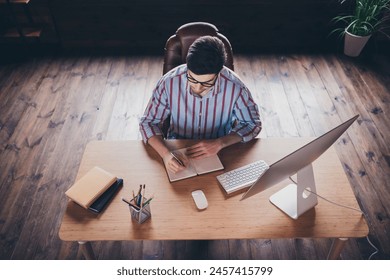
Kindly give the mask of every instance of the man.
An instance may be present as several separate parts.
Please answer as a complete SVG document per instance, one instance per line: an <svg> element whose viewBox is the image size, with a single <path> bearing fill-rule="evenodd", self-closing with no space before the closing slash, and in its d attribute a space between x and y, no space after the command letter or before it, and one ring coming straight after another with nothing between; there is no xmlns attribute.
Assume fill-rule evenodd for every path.
<svg viewBox="0 0 390 280"><path fill-rule="evenodd" d="M140 130L143 140L155 149L162 158L167 168L173 172L177 172L185 168L186 159L173 157L163 140L162 125L165 119L170 118L170 124L167 135L167 139L200 139L200 142L187 149L187 156L191 158L201 158L217 154L222 149L230 145L240 142L248 142L257 136L261 129L261 123L258 108L253 99L251 94L237 75L225 66L226 54L223 42L215 37L205 36L197 39L190 47L186 59L186 63L171 70L161 78L156 87L140 122Z"/></svg>

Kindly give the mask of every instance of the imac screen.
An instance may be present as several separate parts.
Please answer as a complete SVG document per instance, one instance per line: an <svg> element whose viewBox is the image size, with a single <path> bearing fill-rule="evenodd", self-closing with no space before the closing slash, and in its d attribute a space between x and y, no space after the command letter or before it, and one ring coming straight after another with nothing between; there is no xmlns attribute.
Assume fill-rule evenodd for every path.
<svg viewBox="0 0 390 280"><path fill-rule="evenodd" d="M295 174L300 170L309 165L325 152L349 127L360 115L357 115L348 120L305 145L276 162L272 164L262 177L259 178L244 194L241 199L242 200L250 197L269 188L287 178Z"/></svg>

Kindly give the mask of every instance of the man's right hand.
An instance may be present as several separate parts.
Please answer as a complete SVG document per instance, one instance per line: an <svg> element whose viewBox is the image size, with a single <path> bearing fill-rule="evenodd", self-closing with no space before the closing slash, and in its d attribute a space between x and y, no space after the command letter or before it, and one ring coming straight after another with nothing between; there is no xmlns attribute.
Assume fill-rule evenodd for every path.
<svg viewBox="0 0 390 280"><path fill-rule="evenodd" d="M175 154L182 163L184 163L183 167L177 160L176 161L171 153L171 152L165 144L163 139L161 135L156 135L148 139L148 143L160 156L162 158L165 165L166 169L174 173L176 173L180 171L185 169L189 162L187 156L179 153Z"/></svg>
<svg viewBox="0 0 390 280"><path fill-rule="evenodd" d="M186 168L186 160L177 155L177 156L184 164L185 165L181 165L171 154L172 153L169 153L163 157L163 160L165 165L168 170L174 173L176 173Z"/></svg>

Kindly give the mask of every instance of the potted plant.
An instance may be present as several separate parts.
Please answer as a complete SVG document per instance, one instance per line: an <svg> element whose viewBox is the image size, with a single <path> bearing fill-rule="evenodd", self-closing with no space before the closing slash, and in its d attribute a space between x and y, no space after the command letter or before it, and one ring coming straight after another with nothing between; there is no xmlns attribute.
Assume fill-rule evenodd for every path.
<svg viewBox="0 0 390 280"><path fill-rule="evenodd" d="M358 56L373 33L382 29L389 18L390 8L390 0L355 0L351 15L341 15L334 18L334 22L341 22L346 26L343 28L334 29L342 35L344 35L344 52L346 55L354 57ZM342 0L342 4L347 0Z"/></svg>

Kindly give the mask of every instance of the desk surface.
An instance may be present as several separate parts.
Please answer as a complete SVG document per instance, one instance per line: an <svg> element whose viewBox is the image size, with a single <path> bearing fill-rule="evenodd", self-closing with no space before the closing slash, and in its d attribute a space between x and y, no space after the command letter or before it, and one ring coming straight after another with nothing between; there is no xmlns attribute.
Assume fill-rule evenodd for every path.
<svg viewBox="0 0 390 280"><path fill-rule="evenodd" d="M221 151L220 158L225 167L225 170L170 183L161 159L149 146L145 146L141 141L94 141L87 145L79 170L77 178L79 178L94 166L99 166L124 179L124 185L104 212L98 215L89 212L72 202L68 202L59 233L61 239L68 241L133 240L160 240L249 239L302 238L362 237L368 235L368 226L363 216L355 211L335 206L319 198L317 206L304 214L295 221L268 202L271 195L291 182L287 180L253 197L240 201L242 193L226 197L214 176L262 158L270 164L312 140L305 138L278 139L258 139L246 144L236 144ZM318 159L313 164L317 193L335 202L355 208L359 207L334 148L332 147ZM140 225L131 220L128 206L121 201L121 197L131 197L132 190L137 191L140 184L146 184L146 196L155 195L151 205L152 218ZM191 191L202 188L210 205L205 211L198 211L192 199ZM189 145L192 141L169 141L169 145L176 148Z"/></svg>

